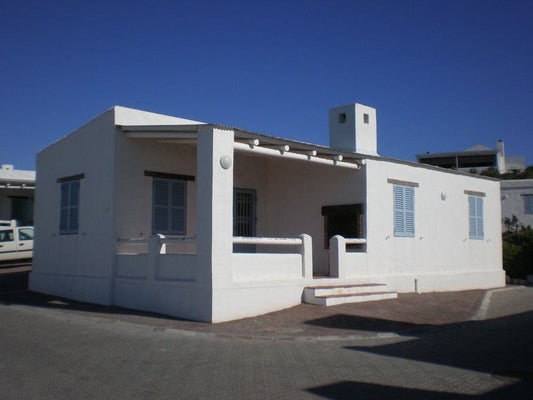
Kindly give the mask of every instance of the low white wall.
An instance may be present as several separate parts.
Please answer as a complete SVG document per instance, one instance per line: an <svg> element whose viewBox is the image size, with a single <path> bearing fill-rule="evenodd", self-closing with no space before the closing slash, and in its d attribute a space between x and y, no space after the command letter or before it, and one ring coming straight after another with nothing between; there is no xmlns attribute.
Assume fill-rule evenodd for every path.
<svg viewBox="0 0 533 400"><path fill-rule="evenodd" d="M30 276L30 289L45 294L59 296L71 299L87 302L105 305L111 305L110 298L110 293L112 290L112 278L105 276L99 276L75 274L63 273L54 273L42 272L33 270Z"/></svg>
<svg viewBox="0 0 533 400"><path fill-rule="evenodd" d="M273 281L289 279L297 279L302 278L302 256L299 254L273 254L251 253L235 253L232 258L233 278L235 282L260 281Z"/></svg>
<svg viewBox="0 0 533 400"><path fill-rule="evenodd" d="M387 283L387 290L396 291L402 293L410 293L418 291L420 293L428 292L453 291L496 288L504 286L505 278L505 272L501 270L470 271L466 272L462 270L449 270L451 271L440 273L429 273L394 275L374 275L365 276L363 280L367 282Z"/></svg>
<svg viewBox="0 0 533 400"><path fill-rule="evenodd" d="M199 287L193 282L158 281L127 279L122 279L116 278L114 284L114 291L115 305L140 310L154 312L198 321L211 322L211 301L212 297L210 288L203 288Z"/></svg>
<svg viewBox="0 0 533 400"><path fill-rule="evenodd" d="M347 278L357 278L368 275L368 257L366 252L349 252L349 249L346 255L346 274Z"/></svg>
<svg viewBox="0 0 533 400"><path fill-rule="evenodd" d="M245 286L228 289L217 289L213 290L213 318L212 322L217 323L237 319L256 316L275 311L281 310L301 304L302 300L303 288L309 283L300 278L299 280L264 282L257 285L250 285L249 283Z"/></svg>
<svg viewBox="0 0 533 400"><path fill-rule="evenodd" d="M196 278L196 255L184 254L163 254L159 256L159 263L156 275L156 279L161 280L177 280L194 281Z"/></svg>
<svg viewBox="0 0 533 400"><path fill-rule="evenodd" d="M148 254L121 254L117 256L117 267L116 276L120 278L128 278L143 279L147 278L148 274Z"/></svg>
<svg viewBox="0 0 533 400"><path fill-rule="evenodd" d="M173 280L194 281L196 276L196 255L161 254L157 256L157 265L151 263L153 259L147 254L119 254L117 257L117 271L116 276L120 278L145 279L166 280Z"/></svg>

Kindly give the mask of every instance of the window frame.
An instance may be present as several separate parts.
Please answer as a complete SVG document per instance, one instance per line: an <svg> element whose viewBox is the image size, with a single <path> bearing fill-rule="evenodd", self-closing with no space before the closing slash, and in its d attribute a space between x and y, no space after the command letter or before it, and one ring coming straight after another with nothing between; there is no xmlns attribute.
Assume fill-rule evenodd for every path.
<svg viewBox="0 0 533 400"><path fill-rule="evenodd" d="M522 196L524 200L524 214L527 215L533 215L533 194L523 194Z"/></svg>
<svg viewBox="0 0 533 400"><path fill-rule="evenodd" d="M73 179L63 180L60 181L60 202L59 225L59 235L65 235L78 234L79 230L80 200L81 182L81 178L75 176ZM64 190L66 190L66 200L64 203ZM73 198L73 190L76 190L76 194ZM72 200L76 199L76 201Z"/></svg>
<svg viewBox="0 0 533 400"><path fill-rule="evenodd" d="M474 240L484 240L484 203L483 196L472 194L468 194L468 208L469 230L469 239Z"/></svg>
<svg viewBox="0 0 533 400"><path fill-rule="evenodd" d="M152 183L152 216L151 229L153 234L158 234L184 236L187 231L187 179L182 179L171 177L159 177L153 176ZM168 197L166 206L161 204L157 204L156 199L156 188L157 184L162 182L167 184ZM183 193L182 206L173 205L173 196L172 185L174 184L179 184L183 185ZM183 209L183 224L182 229L177 230L173 229L173 210L178 210ZM159 209L166 209L166 229L159 229L156 222L156 210Z"/></svg>
<svg viewBox="0 0 533 400"><path fill-rule="evenodd" d="M398 183L393 183L393 231L395 237L414 237L416 232L415 223L415 186L411 185L406 185Z"/></svg>

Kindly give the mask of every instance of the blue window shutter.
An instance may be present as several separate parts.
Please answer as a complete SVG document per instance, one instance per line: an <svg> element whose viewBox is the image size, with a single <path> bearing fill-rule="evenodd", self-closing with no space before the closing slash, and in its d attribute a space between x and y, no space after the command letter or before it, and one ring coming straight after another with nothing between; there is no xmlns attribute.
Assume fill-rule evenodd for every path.
<svg viewBox="0 0 533 400"><path fill-rule="evenodd" d="M186 181L171 179L154 178L153 185L153 205L152 230L155 233L172 234L186 234Z"/></svg>
<svg viewBox="0 0 533 400"><path fill-rule="evenodd" d="M477 234L476 217L476 202L474 196L470 196L468 197L469 209L469 237L472 239L476 238Z"/></svg>
<svg viewBox="0 0 533 400"><path fill-rule="evenodd" d="M60 214L60 220L59 229L60 233L64 233L68 231L68 219L69 209L68 205L69 201L69 182L64 182L61 184Z"/></svg>
<svg viewBox="0 0 533 400"><path fill-rule="evenodd" d="M176 234L185 234L185 189L186 181L176 181L171 182L171 208L172 206L171 215L171 231Z"/></svg>
<svg viewBox="0 0 533 400"><path fill-rule="evenodd" d="M484 228L483 205L483 198L479 196L468 196L469 218L469 239L483 239L484 235Z"/></svg>
<svg viewBox="0 0 533 400"><path fill-rule="evenodd" d="M404 187L395 185L393 188L394 216L394 231L395 235L401 235L405 233L405 223L403 202Z"/></svg>
<svg viewBox="0 0 533 400"><path fill-rule="evenodd" d="M405 231L406 235L413 236L415 232L414 217L414 189L411 187L404 187L405 199Z"/></svg>
<svg viewBox="0 0 533 400"><path fill-rule="evenodd" d="M78 232L79 222L80 184L79 180L61 182L60 216L59 229L60 234L72 234Z"/></svg>
<svg viewBox="0 0 533 400"><path fill-rule="evenodd" d="M394 236L400 236L413 237L415 232L414 188L408 186L394 185L393 189L394 227Z"/></svg>
<svg viewBox="0 0 533 400"><path fill-rule="evenodd" d="M80 182L77 180L70 182L70 202L69 220L69 224L68 228L70 232L75 233L78 231L79 207L79 198Z"/></svg>
<svg viewBox="0 0 533 400"><path fill-rule="evenodd" d="M168 181L163 179L154 179L153 186L153 232L166 233L169 231L169 194Z"/></svg>
<svg viewBox="0 0 533 400"><path fill-rule="evenodd" d="M476 216L477 222L476 220L477 236L481 240L484 236L484 231L483 204L483 198L481 197L477 197L476 200Z"/></svg>
<svg viewBox="0 0 533 400"><path fill-rule="evenodd" d="M529 215L532 214L533 214L533 195L525 195L523 196L524 202L524 213Z"/></svg>

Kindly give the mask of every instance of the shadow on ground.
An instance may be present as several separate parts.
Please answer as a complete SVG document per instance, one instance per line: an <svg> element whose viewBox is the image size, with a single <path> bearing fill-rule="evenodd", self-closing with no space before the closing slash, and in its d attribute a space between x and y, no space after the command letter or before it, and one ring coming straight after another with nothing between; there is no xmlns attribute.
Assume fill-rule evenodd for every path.
<svg viewBox="0 0 533 400"><path fill-rule="evenodd" d="M502 399L530 399L531 391L533 387L530 382L518 381L509 381L508 385L499 388L490 392L478 394L466 394L424 390L411 388L406 388L352 381L343 381L336 383L307 389L308 392L322 397L326 399L339 400L375 399L386 400L460 400L477 399L481 400Z"/></svg>

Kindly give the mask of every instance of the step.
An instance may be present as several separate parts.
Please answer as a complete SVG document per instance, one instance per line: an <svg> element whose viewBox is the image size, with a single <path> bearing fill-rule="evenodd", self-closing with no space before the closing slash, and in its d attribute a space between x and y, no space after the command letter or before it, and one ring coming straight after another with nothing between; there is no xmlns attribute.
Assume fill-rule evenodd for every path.
<svg viewBox="0 0 533 400"><path fill-rule="evenodd" d="M337 295L315 296L310 292L306 293L304 291L304 299L306 303L324 306L329 306L348 303L352 303L372 301L382 300L389 299L393 299L397 298L397 292L384 292L362 293L344 295Z"/></svg>
<svg viewBox="0 0 533 400"><path fill-rule="evenodd" d="M380 292L384 291L386 284L370 283L365 283L361 284L350 284L332 285L328 285L310 286L305 288L305 290L312 290L317 297L329 295L341 295L358 294Z"/></svg>

